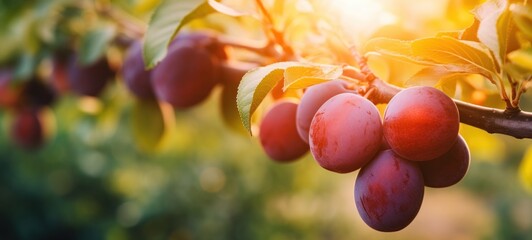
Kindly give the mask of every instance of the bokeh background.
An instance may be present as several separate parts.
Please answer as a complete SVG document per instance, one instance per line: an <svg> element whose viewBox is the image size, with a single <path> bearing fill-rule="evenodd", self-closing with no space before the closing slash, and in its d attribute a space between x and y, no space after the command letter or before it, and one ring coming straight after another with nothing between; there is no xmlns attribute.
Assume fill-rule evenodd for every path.
<svg viewBox="0 0 532 240"><path fill-rule="evenodd" d="M423 205L416 219L404 230L394 233L379 233L366 226L357 213L353 198L353 188L357 173L337 174L320 169L309 154L299 161L289 164L274 163L264 154L257 139L234 131L225 125L220 113L219 101L220 89L216 89L208 100L193 109L172 113L173 120L158 151L141 151L131 130L131 116L135 101L118 78L106 90L101 99L86 99L66 94L46 114L52 134L43 148L35 151L25 151L14 144L9 135L13 114L8 111L0 111L0 239L102 239L115 240L138 239L266 239L270 240L303 239L532 239L532 193L520 176L523 161L532 161L532 140L490 134L467 126L461 126L461 132L471 148L472 160L468 174L459 184L445 189L426 189ZM471 17L467 12L480 1L377 1L384 6L396 6L389 9L412 34L429 36L438 30L460 29L470 23ZM140 21L144 21L157 1L124 1L115 1L125 9L138 15ZM522 108L532 112L532 95L526 92L522 101ZM31 15L38 11L41 1L27 1L27 12ZM14 2L0 1L2 7L13 6Z"/></svg>

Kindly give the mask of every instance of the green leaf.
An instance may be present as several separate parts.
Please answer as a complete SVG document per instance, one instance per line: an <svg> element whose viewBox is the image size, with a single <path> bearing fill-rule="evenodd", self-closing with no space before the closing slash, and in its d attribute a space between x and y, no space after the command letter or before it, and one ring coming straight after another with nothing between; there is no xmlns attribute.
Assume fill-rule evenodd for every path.
<svg viewBox="0 0 532 240"><path fill-rule="evenodd" d="M500 59L500 66L503 66L506 62L508 53L515 50L520 48L519 41L517 37L517 28L514 21L512 19L512 13L506 10L500 17L497 24L497 27L499 39L499 52L498 52Z"/></svg>
<svg viewBox="0 0 532 240"><path fill-rule="evenodd" d="M198 0L163 0L156 10L151 19L147 32L145 36L143 57L148 69L153 67L166 56L167 48L175 36L184 25L196 19L202 18L217 11L207 2Z"/></svg>
<svg viewBox="0 0 532 240"><path fill-rule="evenodd" d="M499 18L504 11L506 7L506 1L502 0L490 0L475 8L473 11L475 18L479 20L479 25L477 35L480 41L484 44L496 55L500 63L499 50L499 41L497 25Z"/></svg>
<svg viewBox="0 0 532 240"><path fill-rule="evenodd" d="M520 67L529 70L527 71L532 71L532 47L529 47L529 48L517 50L512 52L508 55L508 57L512 63Z"/></svg>
<svg viewBox="0 0 532 240"><path fill-rule="evenodd" d="M415 74L408 80L406 81L405 85L410 86L436 86L441 83L442 79L447 79L453 76L469 74L474 70L466 68L469 65L436 65L424 68Z"/></svg>
<svg viewBox="0 0 532 240"><path fill-rule="evenodd" d="M495 68L494 62L489 52L479 43L454 39L449 37L442 37L438 38L427 38L413 41L412 46L412 50L415 56L431 60L437 63L441 64L462 66L471 72L475 72L490 77L497 72ZM474 71L471 67L477 68Z"/></svg>
<svg viewBox="0 0 532 240"><path fill-rule="evenodd" d="M82 37L78 56L79 60L82 65L88 65L97 61L104 55L107 48L109 44L116 34L116 30L113 26L109 25L103 25L105 26L100 26L93 29Z"/></svg>
<svg viewBox="0 0 532 240"><path fill-rule="evenodd" d="M250 15L250 13L243 12L233 8L232 7L225 4L219 2L215 0L208 0L208 4L214 9L218 12L229 16L238 17L243 16Z"/></svg>
<svg viewBox="0 0 532 240"><path fill-rule="evenodd" d="M375 52L392 57L399 60L417 64L430 65L431 63L422 58L415 56L412 50L412 41L408 41L389 38L384 38L380 37L371 39L365 44L362 50L363 54L370 55Z"/></svg>
<svg viewBox="0 0 532 240"><path fill-rule="evenodd" d="M508 9L508 2L505 0L491 0L481 5L474 10L475 17L479 20L478 33L477 33L479 40L491 50L500 66L504 65L507 53L509 49L515 49L515 46L510 46L516 44L515 27L514 21L512 21L511 13Z"/></svg>
<svg viewBox="0 0 532 240"><path fill-rule="evenodd" d="M131 113L131 123L132 133L137 147L145 151L153 151L157 149L166 131L164 118L162 110L157 101L153 100L136 100Z"/></svg>
<svg viewBox="0 0 532 240"><path fill-rule="evenodd" d="M285 69L289 67L303 65L298 62L279 62L270 65L253 69L247 72L243 77L238 87L237 100L237 105L241 120L245 128L251 133L251 117L259 105L270 91L284 76Z"/></svg>
<svg viewBox="0 0 532 240"><path fill-rule="evenodd" d="M532 41L532 6L530 5L513 4L510 6L510 10L513 14L513 18L516 25L526 38L530 41Z"/></svg>
<svg viewBox="0 0 532 240"><path fill-rule="evenodd" d="M284 77L284 85L283 90L285 91L289 89L300 89L308 87L325 81L332 80L338 78L343 74L343 70L341 66L330 65L320 64L308 64L308 66L299 66L289 67L285 70Z"/></svg>

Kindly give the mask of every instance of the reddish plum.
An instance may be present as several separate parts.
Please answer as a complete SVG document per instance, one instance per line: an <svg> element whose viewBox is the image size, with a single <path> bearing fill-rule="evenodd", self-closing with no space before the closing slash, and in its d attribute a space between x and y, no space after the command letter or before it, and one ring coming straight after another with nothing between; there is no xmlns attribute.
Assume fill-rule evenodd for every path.
<svg viewBox="0 0 532 240"><path fill-rule="evenodd" d="M382 140L382 127L380 115L376 107L368 100L356 94L350 93L341 93L331 98L322 105L316 113L311 123L309 140L310 144L310 149L316 161L324 168L333 172L344 173L355 171L364 165L372 159L380 148Z"/></svg>
<svg viewBox="0 0 532 240"><path fill-rule="evenodd" d="M433 159L442 155L449 150L454 143L458 135L459 125L459 114L456 106L452 99L439 90L431 87L412 87L402 91L392 98L385 111L383 125L384 135L389 145L396 153L405 158L410 160L421 161Z"/></svg>
<svg viewBox="0 0 532 240"><path fill-rule="evenodd" d="M297 104L289 101L281 101L272 106L272 107L266 114L261 123L260 128L259 136L261 144L268 156L274 160L281 162L288 162L293 161L301 157L308 151L309 147L307 143L303 142L297 133L295 119L296 118Z"/></svg>

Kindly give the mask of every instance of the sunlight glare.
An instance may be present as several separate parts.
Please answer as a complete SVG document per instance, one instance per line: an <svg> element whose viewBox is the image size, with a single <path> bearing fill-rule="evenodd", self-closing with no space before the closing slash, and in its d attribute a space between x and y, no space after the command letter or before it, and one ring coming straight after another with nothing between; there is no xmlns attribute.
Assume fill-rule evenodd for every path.
<svg viewBox="0 0 532 240"><path fill-rule="evenodd" d="M338 18L340 24L342 28L351 41L355 42L359 42L364 40L380 27L386 25L395 23L398 18L384 7L384 0L334 0L330 1L332 10Z"/></svg>

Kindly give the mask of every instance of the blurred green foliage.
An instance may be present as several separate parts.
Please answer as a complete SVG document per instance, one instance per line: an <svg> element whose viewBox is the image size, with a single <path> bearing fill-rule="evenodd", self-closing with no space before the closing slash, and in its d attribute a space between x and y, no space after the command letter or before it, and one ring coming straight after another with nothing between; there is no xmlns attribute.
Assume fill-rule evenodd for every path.
<svg viewBox="0 0 532 240"><path fill-rule="evenodd" d="M160 154L147 154L136 150L129 125L132 103L124 91L111 88L113 98L107 99L100 113L89 114L80 110L79 99L69 96L62 99L55 107L56 134L42 150L28 153L15 147L9 138L9 112L1 112L2 130L0 136L0 239L256 239L351 239L357 236L367 239L391 236L398 239L448 239L458 233L470 239L529 239L532 234L532 210L531 195L524 192L516 176L517 165L523 153L519 148L509 148L518 141L531 141L502 138L507 154L499 161L479 161L473 152L473 161L469 173L461 183L449 189L429 189L419 216L405 231L388 235L370 230L359 218L352 198L352 188L356 173L340 175L328 172L320 168L310 156L292 164L279 164L267 159L255 139L232 132L222 124L215 99L220 90L206 103L192 110L176 113L176 125L169 134L169 140ZM457 193L465 196L466 202L451 198L443 205L435 206L457 214L443 220L431 202L438 196ZM428 235L422 227L428 224L450 224L442 235ZM459 211L469 200L482 207L471 216ZM462 232L455 225L471 230ZM488 215L487 219L475 218Z"/></svg>
<svg viewBox="0 0 532 240"><path fill-rule="evenodd" d="M256 139L233 132L223 122L219 107L220 88L206 103L191 110L175 113L176 123L167 133L167 139L158 153L145 153L137 148L130 125L133 108L133 99L119 82L110 88L101 100L91 101L97 108L87 109L83 99L69 95L62 96L52 110L55 130L45 147L37 151L28 152L16 147L10 138L11 111L0 111L0 239L104 239L115 240L138 239L274 239L464 239L532 239L532 195L524 190L517 177L517 169L525 152L532 144L532 140L518 140L462 126L462 131L472 150L472 165L464 180L457 185L447 189L428 189L419 215L409 227L398 233L378 233L366 226L359 217L353 201L353 187L356 173L340 175L325 171L316 164L310 155L292 164L276 164L263 153ZM34 72L37 63L50 53L36 50L48 51L63 43L62 36L54 31L57 12L49 10L70 0L40 1L0 0L0 64L15 65L20 77ZM158 1L115 0L110 2L145 20ZM451 21L469 21L461 7L454 7ZM531 112L531 93L526 93L522 108ZM81 13L75 9L67 9L62 17L77 18ZM397 3L405 5L404 15L417 11L416 4ZM464 4L474 6L478 1L450 0L452 6ZM432 26L450 24L434 20L422 30L444 28ZM102 22L88 24L82 21L88 32ZM73 26L62 26L58 28L79 27L80 23L74 21Z"/></svg>

